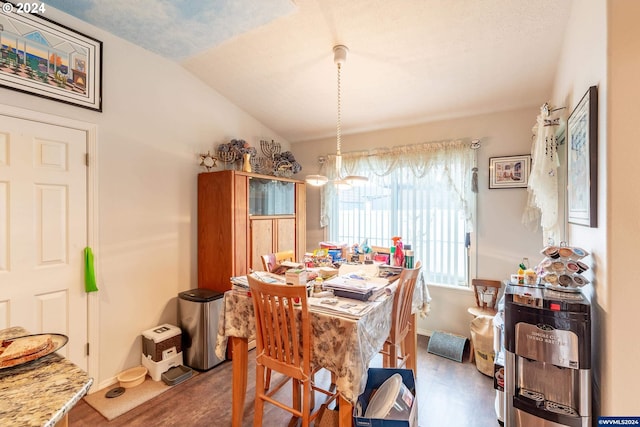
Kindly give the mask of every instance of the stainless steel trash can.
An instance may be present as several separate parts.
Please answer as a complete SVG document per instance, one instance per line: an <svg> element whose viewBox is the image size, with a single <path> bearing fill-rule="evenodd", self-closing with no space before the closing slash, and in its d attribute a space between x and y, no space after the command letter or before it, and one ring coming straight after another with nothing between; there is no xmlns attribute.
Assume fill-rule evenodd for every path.
<svg viewBox="0 0 640 427"><path fill-rule="evenodd" d="M209 370L226 359L219 359L215 354L215 346L220 312L223 308L223 294L211 290L198 288L179 293L178 304L178 311L179 325L182 331L183 342L182 346L184 354L184 364L198 370Z"/></svg>

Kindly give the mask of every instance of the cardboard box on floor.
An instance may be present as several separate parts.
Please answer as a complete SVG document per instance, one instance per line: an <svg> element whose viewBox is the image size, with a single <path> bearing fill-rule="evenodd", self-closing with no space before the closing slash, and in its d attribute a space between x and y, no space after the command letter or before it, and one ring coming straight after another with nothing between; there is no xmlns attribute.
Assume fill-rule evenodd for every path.
<svg viewBox="0 0 640 427"><path fill-rule="evenodd" d="M417 405L418 400L416 394L415 379L412 370L408 369L374 368L369 368L368 373L368 377L364 392L358 397L358 401L354 408L354 426L359 427L418 427L418 423L417 418L418 414ZM387 379L398 372L402 377L403 383L414 395L413 402L408 420L379 419L367 418L363 416L366 411L369 402L374 391L378 389Z"/></svg>

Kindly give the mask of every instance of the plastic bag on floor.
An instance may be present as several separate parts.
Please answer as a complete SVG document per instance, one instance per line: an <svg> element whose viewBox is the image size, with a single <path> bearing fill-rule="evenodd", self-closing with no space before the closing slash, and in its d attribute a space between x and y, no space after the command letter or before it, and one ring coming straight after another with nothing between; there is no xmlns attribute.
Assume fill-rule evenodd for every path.
<svg viewBox="0 0 640 427"><path fill-rule="evenodd" d="M494 368L494 357L495 357L493 345L493 317L489 316L478 316L472 320L470 329L475 353L474 356L477 369L484 374L493 378Z"/></svg>

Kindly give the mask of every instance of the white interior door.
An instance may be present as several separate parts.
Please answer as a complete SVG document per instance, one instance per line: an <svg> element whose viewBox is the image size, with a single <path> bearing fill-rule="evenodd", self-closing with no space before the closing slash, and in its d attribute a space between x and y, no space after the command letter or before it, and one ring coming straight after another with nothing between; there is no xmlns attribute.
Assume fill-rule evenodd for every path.
<svg viewBox="0 0 640 427"><path fill-rule="evenodd" d="M85 131L34 121L0 115L0 327L21 326L33 333L61 333L69 336L69 343L59 352L87 371L87 359L85 347L87 340L87 296L84 290L84 248L87 244L87 170L86 166L87 136Z"/></svg>

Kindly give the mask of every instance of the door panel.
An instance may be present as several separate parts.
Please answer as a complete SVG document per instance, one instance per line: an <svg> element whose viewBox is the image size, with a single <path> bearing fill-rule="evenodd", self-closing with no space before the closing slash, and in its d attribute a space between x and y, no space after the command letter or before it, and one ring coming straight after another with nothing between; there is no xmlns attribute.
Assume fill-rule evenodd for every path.
<svg viewBox="0 0 640 427"><path fill-rule="evenodd" d="M267 254L274 252L273 237L273 219L251 219L251 263L250 267L254 270L264 270L262 262L261 256Z"/></svg>
<svg viewBox="0 0 640 427"><path fill-rule="evenodd" d="M36 264L40 266L66 263L67 259L66 237L67 235L67 208L68 198L66 186L52 185L35 185L35 193L36 191L35 203L36 236L39 236L37 249L39 256Z"/></svg>
<svg viewBox="0 0 640 427"><path fill-rule="evenodd" d="M295 253L296 247L296 222L295 218L282 218L276 220L277 226L277 239L276 252L291 250ZM300 261L298 258L294 261Z"/></svg>
<svg viewBox="0 0 640 427"><path fill-rule="evenodd" d="M82 368L87 370L87 357L84 349L87 342L87 298L84 289L84 259L83 250L87 243L87 173L85 159L87 148L87 134L82 130L0 115L0 327L21 326L33 333L61 333L69 336L69 342L60 352Z"/></svg>

